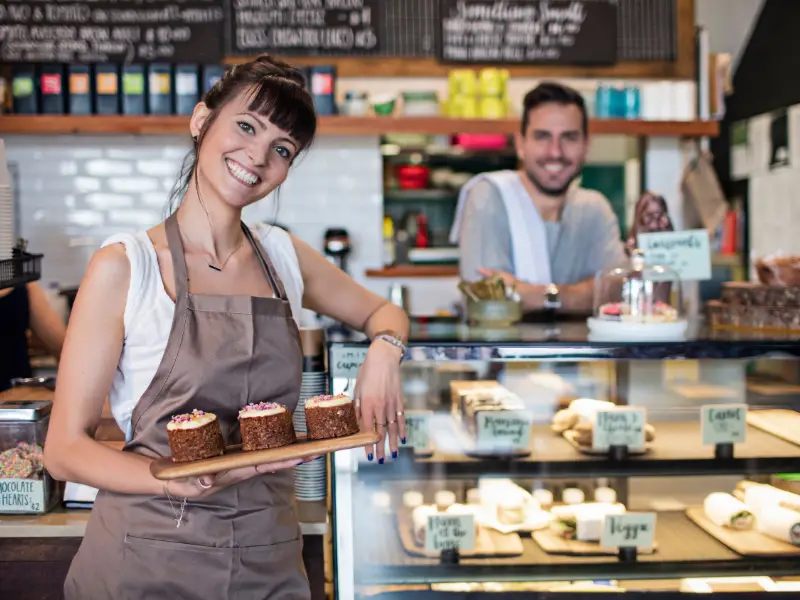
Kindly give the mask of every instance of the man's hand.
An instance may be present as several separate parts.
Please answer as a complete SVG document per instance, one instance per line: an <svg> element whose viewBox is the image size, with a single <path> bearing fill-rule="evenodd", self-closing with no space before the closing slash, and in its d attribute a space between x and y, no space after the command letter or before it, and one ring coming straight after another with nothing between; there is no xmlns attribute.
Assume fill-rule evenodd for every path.
<svg viewBox="0 0 800 600"><path fill-rule="evenodd" d="M543 306L545 291L546 286L528 283L520 281L512 274L507 272L491 269L479 268L479 273L485 277L500 277L508 288L514 286L522 301L524 310L540 310Z"/></svg>

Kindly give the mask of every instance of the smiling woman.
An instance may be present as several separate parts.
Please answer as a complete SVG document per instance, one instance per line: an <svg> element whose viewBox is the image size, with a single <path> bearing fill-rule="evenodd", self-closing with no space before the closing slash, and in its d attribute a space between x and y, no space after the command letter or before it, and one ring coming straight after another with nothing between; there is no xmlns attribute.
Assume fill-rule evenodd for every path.
<svg viewBox="0 0 800 600"><path fill-rule="evenodd" d="M309 246L275 226L257 234L241 222L242 209L266 197L286 180L294 160L313 143L317 121L311 98L299 71L266 55L231 69L194 109L189 129L196 143L172 198L179 205L164 222L147 231L110 238L92 259L72 310L45 450L45 464L54 477L100 488L87 531L66 581L66 600L172 598L259 599L274 597L309 598L309 590L302 568L299 528L293 502L292 460L163 483L151 476L150 462L170 454L168 426L173 416L189 413L213 416L225 446L242 442L237 417L242 406L267 402L294 411L299 399L302 359L297 318L303 306L363 330L374 340L359 374L355 398L363 429L379 428L380 442L365 451L383 464L386 438L394 458L406 433L398 372L409 322L404 312L358 285ZM106 395L127 443L120 453L93 440Z"/></svg>

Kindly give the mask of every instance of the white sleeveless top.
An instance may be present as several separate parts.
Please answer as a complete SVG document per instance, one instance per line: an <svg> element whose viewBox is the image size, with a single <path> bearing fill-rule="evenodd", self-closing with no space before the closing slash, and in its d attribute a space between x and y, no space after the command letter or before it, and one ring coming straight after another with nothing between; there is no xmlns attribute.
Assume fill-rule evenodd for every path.
<svg viewBox="0 0 800 600"><path fill-rule="evenodd" d="M104 241L102 247L119 242L124 245L131 267L130 282L124 314L124 343L109 395L111 413L128 440L132 439L131 416L134 408L154 377L165 351L172 323L175 305L164 289L155 249L145 230L134 234L117 234ZM294 318L299 327L304 287L299 262L290 236L286 231L277 227L260 225L251 227L254 237L258 238L266 250L286 290Z"/></svg>

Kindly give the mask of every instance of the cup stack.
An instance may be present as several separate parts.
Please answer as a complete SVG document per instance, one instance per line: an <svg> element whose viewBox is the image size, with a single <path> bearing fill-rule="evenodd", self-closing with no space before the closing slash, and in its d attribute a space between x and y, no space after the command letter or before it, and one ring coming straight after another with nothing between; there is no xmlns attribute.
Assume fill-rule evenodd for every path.
<svg viewBox="0 0 800 600"><path fill-rule="evenodd" d="M325 369L324 340L324 331L320 329L303 329L301 331L301 339L303 350L303 370L299 402L294 413L293 422L296 433L300 436L307 434L305 415L305 401L312 397L326 394L328 387L327 373ZM313 461L294 467L295 479L295 498L300 501L317 501L326 499L326 458L323 456Z"/></svg>
<svg viewBox="0 0 800 600"><path fill-rule="evenodd" d="M14 243L14 205L11 187L11 179L7 164L5 146L3 140L0 138L0 260L6 260L12 258L12 254ZM7 276L11 278L11 272Z"/></svg>

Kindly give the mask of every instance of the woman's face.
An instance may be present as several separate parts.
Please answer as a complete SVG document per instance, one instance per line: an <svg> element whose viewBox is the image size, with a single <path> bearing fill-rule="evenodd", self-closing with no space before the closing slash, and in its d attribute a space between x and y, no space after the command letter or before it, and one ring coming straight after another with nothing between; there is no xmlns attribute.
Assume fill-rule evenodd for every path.
<svg viewBox="0 0 800 600"><path fill-rule="evenodd" d="M651 232L663 231L671 226L668 214L664 211L660 202L654 198L651 197L644 200L644 208L641 214L640 231Z"/></svg>
<svg viewBox="0 0 800 600"><path fill-rule="evenodd" d="M285 131L275 126L264 116L247 110L251 97L246 90L222 107L201 142L197 165L198 175L204 195L212 191L220 201L237 208L243 208L267 196L285 180L292 162L300 148L298 143ZM195 110L192 120L192 133L197 136L208 114L208 110L202 103Z"/></svg>

